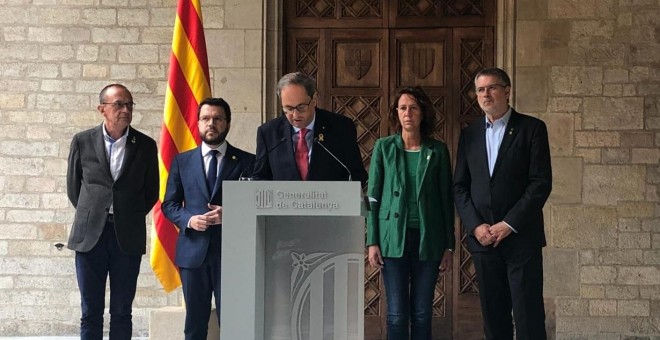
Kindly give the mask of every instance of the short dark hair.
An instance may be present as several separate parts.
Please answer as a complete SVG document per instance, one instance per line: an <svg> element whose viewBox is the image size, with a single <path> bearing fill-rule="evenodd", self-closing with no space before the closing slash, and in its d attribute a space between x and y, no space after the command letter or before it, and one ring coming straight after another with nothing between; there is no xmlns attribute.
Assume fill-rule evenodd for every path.
<svg viewBox="0 0 660 340"><path fill-rule="evenodd" d="M414 87L405 87L397 91L395 95L394 100L390 108L388 117L389 119L390 127L398 133L402 132L402 127L398 117L398 103L402 95L406 94L414 98L420 108L420 112L422 116L422 119L420 127L420 133L423 138L429 137L432 134L436 119L434 110L430 98L419 85Z"/></svg>
<svg viewBox="0 0 660 340"><path fill-rule="evenodd" d="M476 80L480 77L485 75L489 76L493 76L497 77L501 81L504 86L510 87L511 85L511 81L507 73L503 70L499 68L493 67L489 68L485 68L481 70L475 75L474 80L474 81L476 85Z"/></svg>
<svg viewBox="0 0 660 340"><path fill-rule="evenodd" d="M231 110L229 105L224 99L220 98L219 98L210 97L205 99L199 104L198 108L197 117L199 121L199 119L201 111L201 109L204 105L214 106L222 108L224 110L227 123L231 123Z"/></svg>
<svg viewBox="0 0 660 340"><path fill-rule="evenodd" d="M118 84L114 83L116 84L111 84L107 85L100 91L99 96L99 104L100 104L104 103L107 90L114 87L118 87L123 89L130 94L132 95L130 92L124 85Z"/></svg>
<svg viewBox="0 0 660 340"><path fill-rule="evenodd" d="M309 97L313 97L316 92L316 82L314 78L303 73L299 72L295 72L284 75L278 82L276 90L277 97L281 97L281 92L283 88L289 85L298 85L303 86L305 90Z"/></svg>

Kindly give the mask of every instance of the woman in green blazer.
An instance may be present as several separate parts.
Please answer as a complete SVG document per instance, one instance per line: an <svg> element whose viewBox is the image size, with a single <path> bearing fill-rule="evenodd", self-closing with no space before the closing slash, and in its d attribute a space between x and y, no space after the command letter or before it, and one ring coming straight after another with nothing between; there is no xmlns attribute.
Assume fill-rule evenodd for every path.
<svg viewBox="0 0 660 340"><path fill-rule="evenodd" d="M430 138L435 119L432 105L428 97L420 87L402 88L396 95L389 113L389 121L396 134L377 140L373 150L370 167L368 193L375 200L368 218L367 241L369 262L373 267L380 268L383 275L387 301L387 332L389 340L398 339L431 339L432 304L435 285L439 272L450 270L455 239L453 227L454 213L451 186L451 168L448 149L445 143Z"/></svg>

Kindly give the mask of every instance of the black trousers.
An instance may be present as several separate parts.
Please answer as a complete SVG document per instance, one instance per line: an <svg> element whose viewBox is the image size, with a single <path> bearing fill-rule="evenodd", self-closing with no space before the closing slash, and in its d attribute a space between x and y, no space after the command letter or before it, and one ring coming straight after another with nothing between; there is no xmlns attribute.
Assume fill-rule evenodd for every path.
<svg viewBox="0 0 660 340"><path fill-rule="evenodd" d="M114 340L130 340L132 335L132 303L134 299L141 260L141 255L125 255L118 246L113 222L108 222L97 244L88 252L76 252L75 259L77 279L81 297L81 306L82 312L80 334L82 340L101 340L103 336L103 317L104 313L106 280L110 277L110 324L109 339Z"/></svg>
<svg viewBox="0 0 660 340"><path fill-rule="evenodd" d="M545 327L545 315L543 297L543 261L541 248L507 248L501 244L496 248L490 248L485 252L472 252L480 293L480 299L484 324L485 338L489 340L513 340L513 323L511 312L515 321L516 340L543 340L547 338Z"/></svg>
<svg viewBox="0 0 660 340"><path fill-rule="evenodd" d="M214 235L208 249L207 254L201 266L194 268L179 268L185 302L186 302L186 311L184 333L186 340L202 340L207 338L209 320L211 309L212 293L215 297L216 311L219 325L220 321L221 289L221 275L220 236Z"/></svg>

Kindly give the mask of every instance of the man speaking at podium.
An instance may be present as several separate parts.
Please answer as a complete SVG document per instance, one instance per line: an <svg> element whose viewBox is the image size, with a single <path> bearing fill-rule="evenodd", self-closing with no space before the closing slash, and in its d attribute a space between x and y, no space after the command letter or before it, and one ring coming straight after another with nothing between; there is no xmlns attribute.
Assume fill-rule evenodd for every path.
<svg viewBox="0 0 660 340"><path fill-rule="evenodd" d="M279 81L277 87L277 94L281 101L284 114L260 126L257 131L256 163L252 178L262 180L295 181L305 180L314 181L343 181L350 180L366 182L367 174L362 163L357 141L357 132L352 120L339 114L317 108L318 96L314 79L300 72L285 74Z"/></svg>

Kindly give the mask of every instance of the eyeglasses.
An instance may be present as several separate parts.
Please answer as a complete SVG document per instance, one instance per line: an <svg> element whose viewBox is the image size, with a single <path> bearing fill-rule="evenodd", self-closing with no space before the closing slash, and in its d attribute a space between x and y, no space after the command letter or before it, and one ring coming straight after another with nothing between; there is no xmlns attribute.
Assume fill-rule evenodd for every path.
<svg viewBox="0 0 660 340"><path fill-rule="evenodd" d="M288 114L290 114L294 112L294 111L298 111L299 113L303 113L307 111L313 99L313 96L307 104L301 104L294 107L292 106L285 106L283 107L283 111Z"/></svg>
<svg viewBox="0 0 660 340"><path fill-rule="evenodd" d="M222 117L220 116L216 117L204 116L199 118L199 121L204 124L208 124L210 122L214 125L223 121L226 121L226 117Z"/></svg>
<svg viewBox="0 0 660 340"><path fill-rule="evenodd" d="M493 91L499 88L506 88L507 86L508 85L498 84L493 84L483 87L478 87L477 86L476 91L478 94L482 94L484 93Z"/></svg>
<svg viewBox="0 0 660 340"><path fill-rule="evenodd" d="M136 104L133 102L114 102L110 103L106 102L102 102L101 104L108 105L112 105L112 106L115 110L119 110L123 108L124 107L129 110L133 110Z"/></svg>

